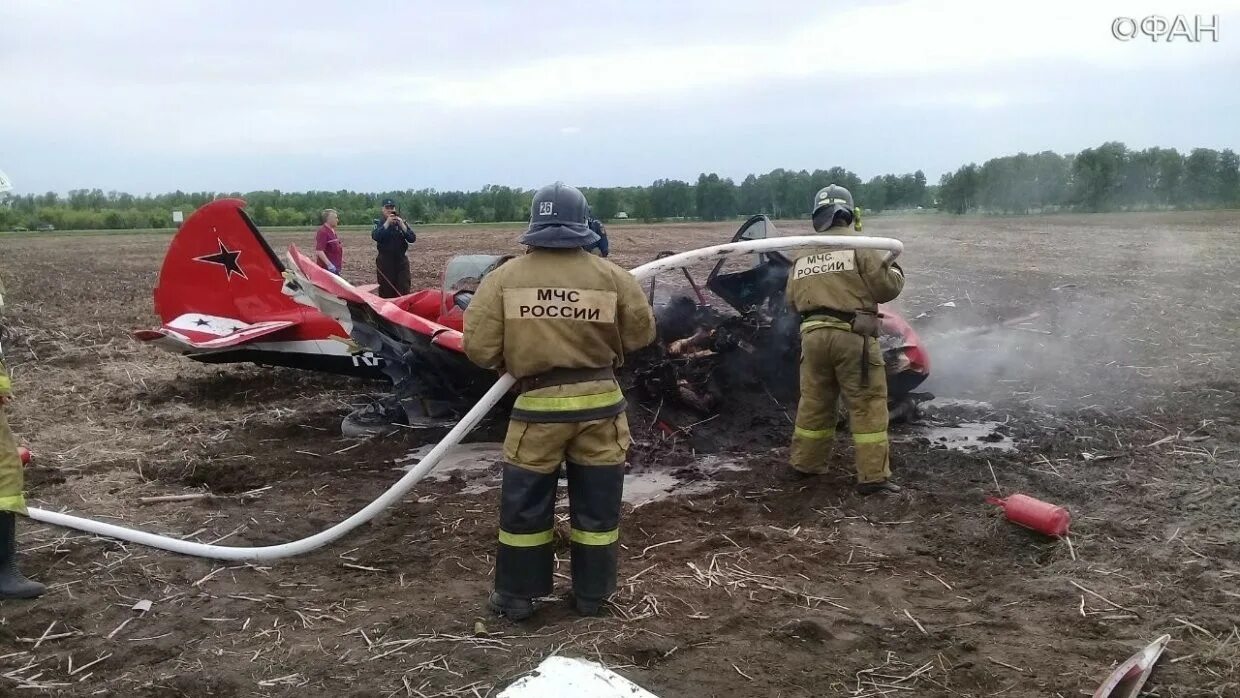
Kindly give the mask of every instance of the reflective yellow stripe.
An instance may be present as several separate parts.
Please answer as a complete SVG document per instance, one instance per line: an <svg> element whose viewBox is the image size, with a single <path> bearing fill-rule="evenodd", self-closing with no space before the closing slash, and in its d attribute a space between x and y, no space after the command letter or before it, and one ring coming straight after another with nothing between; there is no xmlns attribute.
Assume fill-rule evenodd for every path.
<svg viewBox="0 0 1240 698"><path fill-rule="evenodd" d="M0 497L0 511L26 514L26 506L23 494Z"/></svg>
<svg viewBox="0 0 1240 698"><path fill-rule="evenodd" d="M595 409L613 406L624 399L622 391L618 388L609 392L578 396L552 397L539 397L523 395L517 398L514 405L516 409L534 412L560 412Z"/></svg>
<svg viewBox="0 0 1240 698"><path fill-rule="evenodd" d="M523 534L512 533L500 529L499 534L499 543L514 547L535 547L552 543L553 541L553 531L549 529L545 531L535 533Z"/></svg>
<svg viewBox="0 0 1240 698"><path fill-rule="evenodd" d="M835 433L835 429L813 430L803 428L799 426L794 426L794 435L799 437L811 439L825 439L832 438Z"/></svg>
<svg viewBox="0 0 1240 698"><path fill-rule="evenodd" d="M571 529L571 540L576 543L594 546L602 546L609 545L618 541L619 533L618 528L609 531L601 532L589 532L576 529Z"/></svg>
<svg viewBox="0 0 1240 698"><path fill-rule="evenodd" d="M853 433L853 439L855 444L869 444L884 443L888 441L888 434L885 430L880 432L864 433Z"/></svg>
<svg viewBox="0 0 1240 698"><path fill-rule="evenodd" d="M833 320L807 320L800 325L800 331L803 333L814 329L827 328L836 329L851 332L851 326L844 322Z"/></svg>

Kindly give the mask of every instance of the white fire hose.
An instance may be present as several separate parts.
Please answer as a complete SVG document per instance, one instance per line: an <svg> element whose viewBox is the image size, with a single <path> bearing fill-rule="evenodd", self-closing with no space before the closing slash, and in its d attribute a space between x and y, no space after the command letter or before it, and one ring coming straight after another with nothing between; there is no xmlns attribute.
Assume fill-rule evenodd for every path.
<svg viewBox="0 0 1240 698"><path fill-rule="evenodd" d="M381 495L353 515L329 528L306 538L281 544L252 547L221 546L188 541L71 515L33 507L28 508L29 517L34 520L195 557L232 561L269 561L308 553L335 541L377 516L380 512L399 501L422 479L435 468L448 450L458 445L516 382L510 374L504 374L478 402L422 460ZM903 250L903 244L896 239L858 236L791 236L723 244L689 251L653 261L633 269L631 273L641 281L660 271L678 268L689 264L743 254L815 247L885 250L889 252L888 259L895 259Z"/></svg>

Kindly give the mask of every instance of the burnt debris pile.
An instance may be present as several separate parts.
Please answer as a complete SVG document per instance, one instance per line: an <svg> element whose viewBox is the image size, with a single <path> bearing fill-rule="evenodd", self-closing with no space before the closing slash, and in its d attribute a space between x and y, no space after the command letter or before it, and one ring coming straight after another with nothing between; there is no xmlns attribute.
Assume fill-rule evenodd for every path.
<svg viewBox="0 0 1240 698"><path fill-rule="evenodd" d="M786 441L797 394L797 355L799 347L795 321L789 328L788 317L755 312L723 312L680 295L657 309L658 339L654 345L631 356L621 378L638 408L630 410L630 420L639 441L673 442L708 452L744 447L767 446Z"/></svg>

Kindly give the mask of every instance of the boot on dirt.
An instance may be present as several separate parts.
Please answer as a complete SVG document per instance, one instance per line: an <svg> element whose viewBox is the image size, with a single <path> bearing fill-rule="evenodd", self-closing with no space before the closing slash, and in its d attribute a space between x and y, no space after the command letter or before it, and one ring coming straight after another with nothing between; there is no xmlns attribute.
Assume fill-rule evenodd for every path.
<svg viewBox="0 0 1240 698"><path fill-rule="evenodd" d="M602 602L616 591L624 469L624 465L584 465L568 462L568 476L571 552L570 569L575 610L582 616L598 616Z"/></svg>
<svg viewBox="0 0 1240 698"><path fill-rule="evenodd" d="M889 424L896 424L906 422L914 421L918 411L916 402L910 399L906 398L897 401L888 407L888 418Z"/></svg>
<svg viewBox="0 0 1240 698"><path fill-rule="evenodd" d="M490 610L497 615L508 618L513 621L524 621L533 615L533 605L532 600L519 598L498 592L492 592L489 601Z"/></svg>
<svg viewBox="0 0 1240 698"><path fill-rule="evenodd" d="M0 599L31 599L42 595L47 590L44 585L27 578L18 571L16 564L15 514L11 512L0 512Z"/></svg>
<svg viewBox="0 0 1240 698"><path fill-rule="evenodd" d="M801 482L811 480L826 474L826 471L819 472L815 471L809 471L801 470L795 467L788 467L786 470L786 478L793 482Z"/></svg>
<svg viewBox="0 0 1240 698"><path fill-rule="evenodd" d="M886 494L884 495L898 494L903 488L887 479L882 481L865 483L857 483L856 488L857 493L864 496L876 494Z"/></svg>
<svg viewBox="0 0 1240 698"><path fill-rule="evenodd" d="M602 605L602 601L598 599L591 599L578 596L574 596L574 608L580 616L591 617L598 616Z"/></svg>

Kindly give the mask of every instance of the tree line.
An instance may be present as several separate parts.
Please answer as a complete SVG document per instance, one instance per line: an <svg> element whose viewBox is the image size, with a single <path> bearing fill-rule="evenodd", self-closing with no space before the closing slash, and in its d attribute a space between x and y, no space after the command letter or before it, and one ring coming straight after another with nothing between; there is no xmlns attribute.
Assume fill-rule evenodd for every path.
<svg viewBox="0 0 1240 698"><path fill-rule="evenodd" d="M182 192L141 196L97 189L12 197L7 208L0 206L0 230L50 224L59 229L163 228L172 226L171 211L190 212L217 197L245 198L251 216L261 226L317 226L321 210L332 208L339 212L342 225L368 225L376 218L382 199L391 198L398 202L406 219L426 223L501 222L526 220L533 191L490 184L478 191L407 190L365 193L344 190L299 192L257 191L244 193ZM864 182L855 173L839 167L811 172L778 169L763 175L749 175L739 184L713 173L700 175L696 182L661 179L645 187L581 188L591 204L593 216L610 221L623 212L626 217L650 221L682 219L721 220L756 211L779 217L803 216L815 190L835 182L850 188L869 209L911 208L933 205L924 173L886 175Z"/></svg>
<svg viewBox="0 0 1240 698"><path fill-rule="evenodd" d="M1093 212L1134 210L1227 208L1240 206L1240 157L1230 149L1197 148L1184 155L1175 150L1156 147L1132 151L1121 142L1111 142L1063 156L1049 151L1031 155L1023 153L989 160L981 165L968 164L942 177L937 194L937 207L947 212L963 213L976 211L1015 214L1065 210Z"/></svg>
<svg viewBox="0 0 1240 698"><path fill-rule="evenodd" d="M694 182L660 178L648 186L583 188L595 216L610 221L620 215L648 221L688 219L720 220L761 212L779 218L806 217L813 192L833 182L849 188L858 204L868 211L934 208L954 213L985 212L1014 214L1063 210L1108 211L1166 208L1214 208L1240 205L1240 160L1232 150L1195 149L1185 155L1164 147L1135 151L1115 141L1074 154L1043 153L1010 155L963 166L930 185L924 172L880 175L866 180L842 167L811 171L778 169L737 181L704 172ZM163 228L172 226L171 211L188 212L223 195L245 199L255 220L261 226L317 226L322 209L336 208L344 225L369 225L385 198L397 199L407 220L433 223L526 221L532 191L491 184L477 191L404 190L369 193L346 191L177 192L140 196L97 189L10 197L7 206L0 206L0 230L54 225L58 229Z"/></svg>

